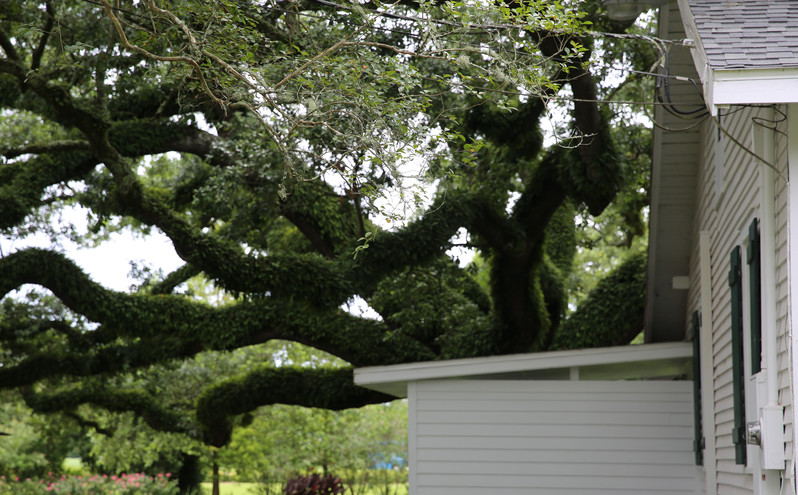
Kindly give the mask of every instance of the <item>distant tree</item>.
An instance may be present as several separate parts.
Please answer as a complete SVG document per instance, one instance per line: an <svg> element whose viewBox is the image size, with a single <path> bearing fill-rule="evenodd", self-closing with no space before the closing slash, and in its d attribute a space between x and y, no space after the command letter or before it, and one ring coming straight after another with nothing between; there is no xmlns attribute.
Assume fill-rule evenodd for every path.
<svg viewBox="0 0 798 495"><path fill-rule="evenodd" d="M231 443L219 452L219 465L236 471L241 479L282 482L291 476L316 470L341 475L346 483L353 483L369 469L388 469L388 464L403 469L407 456L407 444L406 401L394 402L341 411L333 411L278 405L263 409L256 414L251 424L237 428Z"/></svg>
<svg viewBox="0 0 798 495"><path fill-rule="evenodd" d="M3 390L0 394L0 423L3 433L0 437L0 475L10 479L17 477L20 479L42 477L48 472L61 473L64 459L69 455L82 451L87 443L82 435L82 431L67 417L61 415L46 417L34 414L16 393Z"/></svg>

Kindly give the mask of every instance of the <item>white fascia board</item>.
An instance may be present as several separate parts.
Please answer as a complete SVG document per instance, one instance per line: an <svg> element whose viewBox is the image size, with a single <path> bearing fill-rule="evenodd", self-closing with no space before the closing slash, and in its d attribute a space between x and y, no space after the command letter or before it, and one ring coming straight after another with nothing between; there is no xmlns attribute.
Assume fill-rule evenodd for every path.
<svg viewBox="0 0 798 495"><path fill-rule="evenodd" d="M695 67L701 83L705 101L714 115L715 113L715 107L711 104L713 87L712 82L713 76L704 47L698 33L697 27L688 0L678 0L679 11L681 16L686 37L694 43L690 50Z"/></svg>
<svg viewBox="0 0 798 495"><path fill-rule="evenodd" d="M532 353L438 361L431 361L396 365L359 368L354 370L354 380L357 385L396 394L410 381L492 375L495 374L625 363L671 359L688 358L692 356L692 343L677 342L673 343L644 344L602 348Z"/></svg>
<svg viewBox="0 0 798 495"><path fill-rule="evenodd" d="M710 84L712 84L712 97L711 102L713 106L745 104L767 104L798 103L798 68L773 69L713 70Z"/></svg>

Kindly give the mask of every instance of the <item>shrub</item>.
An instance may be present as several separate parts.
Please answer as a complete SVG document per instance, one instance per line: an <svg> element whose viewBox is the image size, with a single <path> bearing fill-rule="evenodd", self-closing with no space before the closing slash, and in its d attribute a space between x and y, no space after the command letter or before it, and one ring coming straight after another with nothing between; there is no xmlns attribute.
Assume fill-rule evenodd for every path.
<svg viewBox="0 0 798 495"><path fill-rule="evenodd" d="M17 495L40 495L56 493L75 495L136 495L144 493L154 495L176 495L178 491L177 484L170 480L171 474L159 474L153 478L142 473L135 473L116 476L101 475L87 476L63 476L56 478L51 474L45 479L18 478L8 479L0 476L0 495L12 494Z"/></svg>
<svg viewBox="0 0 798 495"><path fill-rule="evenodd" d="M284 495L335 495L344 493L344 487L340 478L329 475L322 477L317 474L309 476L301 476L297 478L290 479L286 484L283 490Z"/></svg>

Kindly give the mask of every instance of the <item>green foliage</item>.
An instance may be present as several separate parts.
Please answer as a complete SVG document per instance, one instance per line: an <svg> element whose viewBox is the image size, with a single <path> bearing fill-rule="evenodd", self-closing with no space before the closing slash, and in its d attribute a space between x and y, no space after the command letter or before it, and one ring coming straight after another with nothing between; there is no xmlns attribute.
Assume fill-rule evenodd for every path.
<svg viewBox="0 0 798 495"><path fill-rule="evenodd" d="M572 271L575 257L577 252L577 241L576 232L574 224L575 210L570 204L564 204L555 213L546 230L546 238L544 246L544 250L550 260L561 274L568 274Z"/></svg>
<svg viewBox="0 0 798 495"><path fill-rule="evenodd" d="M90 446L83 457L83 462L94 472L108 473L143 472L151 473L166 472L177 474L180 470L187 454L208 454L201 444L183 435L155 431L131 413L110 415L97 412L88 416L98 423L104 433L100 433L97 429L88 429L87 440Z"/></svg>
<svg viewBox="0 0 798 495"><path fill-rule="evenodd" d="M600 50L614 61L637 47L590 39L584 29L598 18L593 3L533 1L515 5L433 2L328 6L328 2L270 3L243 1L134 2L123 7L71 1L19 5L0 14L0 132L3 143L0 177L0 241L26 242L27 235L40 232L91 247L126 229L146 237L161 233L169 238L185 265L169 275L138 267L139 282L126 292L110 291L96 283L57 246L18 249L0 256L0 389L24 388L26 404L41 413L63 412L92 432L89 462L108 470L192 467L209 445L223 449L252 416L287 404L338 410L387 401L387 396L353 386L352 367L548 349L568 335L567 300L583 296L592 281L571 271L584 265L589 248L620 244L610 257L639 245L644 224L647 131L633 124L610 128L623 116L602 109L594 100L646 89L644 80L613 87L590 75L592 50ZM565 89L578 101L564 126L572 139L544 150L540 121ZM27 448L39 440L20 425L20 471L44 469L37 452L62 452L57 448ZM479 253L473 266L464 270L445 255L459 237ZM586 337L580 330L571 345L597 345L615 342L608 332ZM366 301L381 316L375 319L343 310L355 301ZM14 292L32 283L49 291L15 298ZM136 446L134 455L113 450L120 438ZM639 49L629 63L644 64L651 54ZM305 419L333 425L339 416ZM588 215L606 209L606 217L587 221ZM390 229L376 225L379 217L389 218ZM86 230L74 216L88 218Z"/></svg>
<svg viewBox="0 0 798 495"><path fill-rule="evenodd" d="M145 493L152 495L177 495L177 484L169 479L171 475L161 473L155 476L150 476L140 473L133 474L123 474L119 476L68 476L56 477L50 476L39 479L24 479L10 478L0 479L0 494L19 495L43 495L51 493L68 493L72 495L134 495Z"/></svg>
<svg viewBox="0 0 798 495"><path fill-rule="evenodd" d="M53 468L38 447L41 438L37 433L35 427L24 422L23 409L20 404L4 402L2 406L2 420L4 436L0 437L0 465L2 475L8 478L13 477L23 477L39 476Z"/></svg>
<svg viewBox="0 0 798 495"><path fill-rule="evenodd" d="M409 268L393 277L383 280L374 295L369 301L370 306L382 316L388 326L421 342L443 357L484 355L490 351L489 335L483 335L490 326L488 313L489 301L482 289L472 286L473 282L449 259L438 259L429 266Z"/></svg>
<svg viewBox="0 0 798 495"><path fill-rule="evenodd" d="M554 350L575 349L615 345L626 345L642 331L642 315L645 304L646 282L646 253L637 253L631 255L608 276L602 279L578 309L564 321L550 349Z"/></svg>
<svg viewBox="0 0 798 495"><path fill-rule="evenodd" d="M80 431L76 430L73 422L63 417L45 417L33 414L20 398L9 392L1 392L0 397L0 430L3 434L0 438L0 475L9 480L16 478L20 479L41 477L48 473L61 473L64 459L71 453L78 452L85 446L85 440L81 438Z"/></svg>
<svg viewBox="0 0 798 495"><path fill-rule="evenodd" d="M361 473L389 463L398 464L407 459L407 401L395 401L387 404L377 404L354 410L335 411L280 405L271 406L258 411L250 424L237 428L229 445L218 451L218 460L223 472L235 472L237 480L262 481L266 483L282 482L292 476L318 469L339 473L348 484L354 483Z"/></svg>
<svg viewBox="0 0 798 495"><path fill-rule="evenodd" d="M642 211L647 202L642 200L636 208L625 209L620 201L616 201L601 215L592 218L584 212L576 217L577 251L574 262L575 269L571 271L565 279L569 297L568 302L571 309L578 308L600 281L621 264L627 255L638 253L645 253L648 245L648 235L647 226L642 217ZM636 211L629 222L624 211ZM629 197L626 193L619 198L622 202L624 197Z"/></svg>

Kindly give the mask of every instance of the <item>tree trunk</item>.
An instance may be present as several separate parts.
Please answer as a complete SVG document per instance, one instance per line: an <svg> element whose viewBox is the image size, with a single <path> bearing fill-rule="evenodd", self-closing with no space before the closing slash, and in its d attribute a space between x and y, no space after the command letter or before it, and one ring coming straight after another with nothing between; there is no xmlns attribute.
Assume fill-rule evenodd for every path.
<svg viewBox="0 0 798 495"><path fill-rule="evenodd" d="M212 495L220 495L220 486L219 469L219 465L214 456L212 467Z"/></svg>

